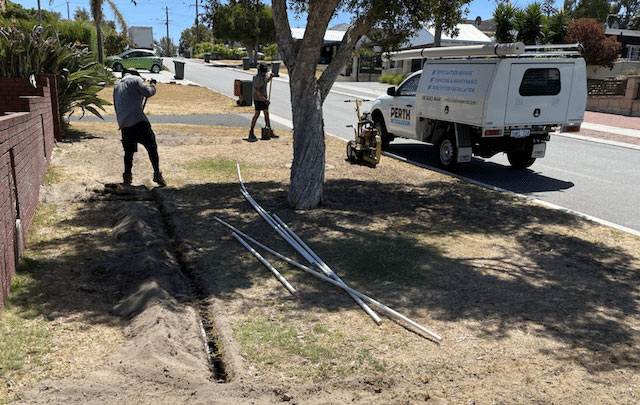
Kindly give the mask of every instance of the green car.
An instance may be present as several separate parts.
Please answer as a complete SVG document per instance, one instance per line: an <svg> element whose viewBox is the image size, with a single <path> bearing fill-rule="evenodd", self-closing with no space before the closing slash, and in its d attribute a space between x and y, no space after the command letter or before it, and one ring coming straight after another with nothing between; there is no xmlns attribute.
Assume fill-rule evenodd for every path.
<svg viewBox="0 0 640 405"><path fill-rule="evenodd" d="M132 68L148 70L154 73L158 73L162 70L163 62L153 51L145 49L132 49L124 52L119 55L105 58L105 65L117 72L122 71L123 68L127 69Z"/></svg>

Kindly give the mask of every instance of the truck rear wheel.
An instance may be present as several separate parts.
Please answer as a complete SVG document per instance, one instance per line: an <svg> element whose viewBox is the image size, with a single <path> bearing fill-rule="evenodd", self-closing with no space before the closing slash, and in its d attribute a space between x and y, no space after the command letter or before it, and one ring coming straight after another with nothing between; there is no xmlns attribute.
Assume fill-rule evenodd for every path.
<svg viewBox="0 0 640 405"><path fill-rule="evenodd" d="M522 150L508 151L507 156L509 162L512 168L517 169L524 169L529 167L535 162L536 158L531 157L533 149L532 143L528 143L526 147Z"/></svg>
<svg viewBox="0 0 640 405"><path fill-rule="evenodd" d="M435 149L437 161L439 166L444 169L451 170L456 166L457 160L457 150L455 140L453 135L449 134L441 137L438 141Z"/></svg>
<svg viewBox="0 0 640 405"><path fill-rule="evenodd" d="M383 121L379 118L375 120L375 127L380 137L381 141L381 149L383 150L387 150L392 139L392 136L387 132Z"/></svg>

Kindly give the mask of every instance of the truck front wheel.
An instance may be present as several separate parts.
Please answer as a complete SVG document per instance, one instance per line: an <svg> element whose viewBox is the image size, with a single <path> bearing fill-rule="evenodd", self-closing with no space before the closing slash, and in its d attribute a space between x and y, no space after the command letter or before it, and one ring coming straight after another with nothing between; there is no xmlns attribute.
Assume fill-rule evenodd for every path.
<svg viewBox="0 0 640 405"><path fill-rule="evenodd" d="M375 127L380 137L381 141L381 149L383 150L387 150L392 139L392 137L386 130L386 128L383 121L379 118L375 120Z"/></svg>
<svg viewBox="0 0 640 405"><path fill-rule="evenodd" d="M517 169L524 169L529 167L535 162L536 158L531 157L533 148L532 144L528 144L523 150L507 151L507 157L509 162L512 168Z"/></svg>
<svg viewBox="0 0 640 405"><path fill-rule="evenodd" d="M450 134L441 137L438 141L436 145L436 156L439 166L444 169L451 170L456 166L457 160L457 150L455 142L454 136Z"/></svg>

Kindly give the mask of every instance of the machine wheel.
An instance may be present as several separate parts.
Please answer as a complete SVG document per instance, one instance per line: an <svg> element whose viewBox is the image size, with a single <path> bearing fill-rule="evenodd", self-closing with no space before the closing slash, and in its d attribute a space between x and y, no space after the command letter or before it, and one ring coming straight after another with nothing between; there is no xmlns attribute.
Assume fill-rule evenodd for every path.
<svg viewBox="0 0 640 405"><path fill-rule="evenodd" d="M392 139L392 137L386 130L383 120L379 118L375 120L375 127L380 137L381 141L381 149L383 150L387 150Z"/></svg>
<svg viewBox="0 0 640 405"><path fill-rule="evenodd" d="M346 148L346 154L347 160L356 162L356 156L355 151L352 146L351 142L348 142Z"/></svg>
<svg viewBox="0 0 640 405"><path fill-rule="evenodd" d="M451 170L456 166L457 162L457 150L454 137L451 133L441 137L437 143L435 148L437 161L439 166L444 169Z"/></svg>
<svg viewBox="0 0 640 405"><path fill-rule="evenodd" d="M161 71L161 67L159 65L155 64L151 67L151 72L156 74L160 72Z"/></svg>
<svg viewBox="0 0 640 405"><path fill-rule="evenodd" d="M529 167L535 162L536 158L531 157L531 148L527 148L523 151L512 151L507 153L508 160L512 168L517 169L524 169Z"/></svg>
<svg viewBox="0 0 640 405"><path fill-rule="evenodd" d="M117 72L121 72L123 69L123 68L122 64L118 63L114 63L113 67L113 71Z"/></svg>

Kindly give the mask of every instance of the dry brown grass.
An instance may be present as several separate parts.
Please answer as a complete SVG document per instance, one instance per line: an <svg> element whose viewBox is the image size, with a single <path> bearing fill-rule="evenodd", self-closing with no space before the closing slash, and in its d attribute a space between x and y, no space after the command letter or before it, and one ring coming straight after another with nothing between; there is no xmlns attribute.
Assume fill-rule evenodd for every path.
<svg viewBox="0 0 640 405"><path fill-rule="evenodd" d="M211 273L234 328L243 345L248 366L257 372L257 381L289 389L304 399L306 381L319 385L323 399L352 400L341 390L364 394L370 381L388 395L378 397L382 402L396 398L415 402L427 393L438 402L589 402L591 395L616 395L609 403L633 403L630 388L637 384L632 371L638 366L639 322L635 308L640 251L639 238L505 195L468 185L450 177L385 158L376 169L344 162L344 141L327 137L326 207L310 212L290 212L285 201L292 150L291 133L283 132L280 139L252 144L243 141L246 130L179 125L156 125L162 163L170 187L167 192L178 206L195 247L201 252L197 265ZM345 295L303 276L277 260L273 263L300 290L299 298L291 300L279 284L210 218L219 215L246 231L288 251L265 227L237 192L234 161L241 161L245 182L256 199L290 223L329 264L350 283L444 336L443 345L437 346L388 320L379 328ZM88 141L86 149L62 147L57 157L65 162L62 179L116 181L120 173L108 170L119 162L116 132L105 124L73 124L103 139ZM150 185L150 169L144 154L138 154L134 179ZM78 158L98 149L104 158L93 160L93 173ZM267 341L254 341L257 332Z"/></svg>
<svg viewBox="0 0 640 405"><path fill-rule="evenodd" d="M157 83L157 93L152 97L148 99L145 109L145 113L149 115L188 115L192 114L243 113L254 113L252 106L244 107L238 106L234 100L219 93L210 90L204 87ZM102 98L112 102L113 100L113 87L107 87L97 94ZM115 115L113 106L105 106L105 115ZM234 86L231 82L230 86Z"/></svg>

